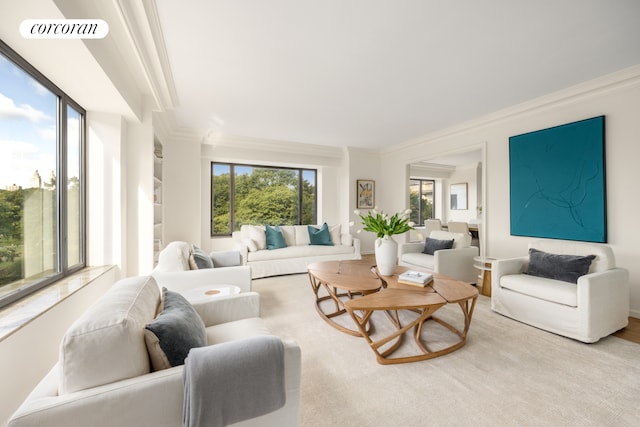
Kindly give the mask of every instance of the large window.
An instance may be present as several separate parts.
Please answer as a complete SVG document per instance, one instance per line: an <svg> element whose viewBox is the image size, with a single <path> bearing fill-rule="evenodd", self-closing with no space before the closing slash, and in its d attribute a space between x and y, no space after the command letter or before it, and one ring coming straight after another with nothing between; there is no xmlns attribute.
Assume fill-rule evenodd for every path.
<svg viewBox="0 0 640 427"><path fill-rule="evenodd" d="M410 179L409 185L410 205L411 212L410 219L418 225L423 225L426 220L434 217L434 197L435 181L433 180L421 179Z"/></svg>
<svg viewBox="0 0 640 427"><path fill-rule="evenodd" d="M17 54L0 41L0 307L84 267L84 181L83 177L84 129L85 111Z"/></svg>
<svg viewBox="0 0 640 427"><path fill-rule="evenodd" d="M317 207L316 170L306 169L283 168L212 162L212 176L211 195L212 199L211 222L211 236L229 235L245 224L260 225L282 225L315 224Z"/></svg>

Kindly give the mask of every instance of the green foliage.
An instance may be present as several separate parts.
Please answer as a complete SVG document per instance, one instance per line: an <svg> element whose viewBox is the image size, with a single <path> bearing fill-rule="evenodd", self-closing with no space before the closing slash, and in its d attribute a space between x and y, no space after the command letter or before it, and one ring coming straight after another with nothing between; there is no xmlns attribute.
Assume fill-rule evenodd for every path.
<svg viewBox="0 0 640 427"><path fill-rule="evenodd" d="M20 189L15 191L0 190L0 242L5 239L11 241L22 241L23 222L24 190Z"/></svg>
<svg viewBox="0 0 640 427"><path fill-rule="evenodd" d="M391 216L381 211L373 210L368 212L366 216L361 215L359 210L354 211L361 219L364 226L363 230L376 233L377 238L381 238L397 234L401 234L413 229L413 223L409 221L410 209L408 209L403 212L399 212Z"/></svg>
<svg viewBox="0 0 640 427"><path fill-rule="evenodd" d="M420 198L418 192L414 191L410 191L410 207L412 211L410 217L411 221L415 222L417 224L422 224L428 219L433 218L433 204L431 200L427 198Z"/></svg>
<svg viewBox="0 0 640 427"><path fill-rule="evenodd" d="M238 173L234 178L234 226L237 231L243 224L268 225L293 225L299 223L298 201L299 171L294 169L280 169L253 167L251 173ZM231 181L229 172L212 176L213 194L213 234L227 234L231 232ZM315 187L313 182L303 181L302 193L301 216L301 224L314 224L316 215L315 196Z"/></svg>

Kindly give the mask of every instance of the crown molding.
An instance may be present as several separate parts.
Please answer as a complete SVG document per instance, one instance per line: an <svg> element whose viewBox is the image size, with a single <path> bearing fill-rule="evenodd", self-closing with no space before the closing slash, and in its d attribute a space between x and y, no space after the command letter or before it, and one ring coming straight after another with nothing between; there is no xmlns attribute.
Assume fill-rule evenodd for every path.
<svg viewBox="0 0 640 427"><path fill-rule="evenodd" d="M514 117L529 114L546 107L566 105L582 101L587 98L606 93L624 90L631 86L640 84L640 64L639 64L554 92L495 112L442 130L405 141L382 149L381 153L383 154L412 149L428 142L466 132L508 120Z"/></svg>
<svg viewBox="0 0 640 427"><path fill-rule="evenodd" d="M144 0L140 2L127 0L112 0L116 7L125 25L129 41L136 50L137 56L144 71L144 76L150 88L154 99L161 110L165 111L176 107L179 102L162 32L156 6L154 0Z"/></svg>
<svg viewBox="0 0 640 427"><path fill-rule="evenodd" d="M339 147L327 146L288 141L276 140L236 135L215 135L210 133L204 138L203 143L204 144L216 147L224 147L263 151L278 152L290 154L298 154L318 156L333 158L341 158L343 153L343 148Z"/></svg>

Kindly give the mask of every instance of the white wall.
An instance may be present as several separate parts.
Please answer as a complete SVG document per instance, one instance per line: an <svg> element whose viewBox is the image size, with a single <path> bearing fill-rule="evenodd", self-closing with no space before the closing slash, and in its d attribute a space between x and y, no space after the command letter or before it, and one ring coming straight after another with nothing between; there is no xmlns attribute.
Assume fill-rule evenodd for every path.
<svg viewBox="0 0 640 427"><path fill-rule="evenodd" d="M232 139L217 139L211 143L202 143L199 161L200 165L199 198L202 202L199 207L200 217L198 224L198 239L193 241L208 251L232 249L234 245L230 237L210 237L211 162L215 161L274 166L304 167L318 170L318 197L319 201L318 222L342 223L344 228L348 226L348 220L344 214L345 196L345 188L342 171L343 149L324 147L307 144L293 144L277 141L272 141L249 138L234 138ZM182 235L193 235L195 228L192 224L184 224L185 230ZM172 204L164 209L177 209ZM190 201L189 206L194 208L194 203ZM176 188L172 186L171 191L176 192ZM171 229L176 225L170 225Z"/></svg>
<svg viewBox="0 0 640 427"><path fill-rule="evenodd" d="M54 365L57 361L59 344L65 332L73 321L77 318L119 278L119 272L117 268L113 268L105 274L70 296L12 334L0 341L0 377L2 381L0 388L0 425L4 425L30 392Z"/></svg>
<svg viewBox="0 0 640 427"><path fill-rule="evenodd" d="M363 228L361 220L354 212L357 207L357 180L362 179L375 181L374 205L384 211L391 214L398 211L408 208L408 201L395 205L384 205L384 199L379 195L383 194L384 189L387 185L383 178L382 169L388 169L388 164L381 162L379 151L359 149L357 148L350 148L345 151L345 164L347 167L346 179L343 185L349 188L349 199L348 204L349 222L355 222L350 230L353 235L361 240L361 252L364 254L370 254L374 253L374 243L376 238L375 234L368 232L357 232ZM408 194L408 182L407 180L402 191ZM362 215L366 215L367 211L362 210Z"/></svg>
<svg viewBox="0 0 640 427"><path fill-rule="evenodd" d="M606 159L608 242L613 248L618 265L629 270L631 289L631 315L640 317L640 252L637 240L637 213L640 209L640 199L635 197L638 178L637 160L640 156L640 146L637 142L640 128L640 65L497 113L441 132L401 144L384 151L385 167L382 171L383 179L388 184L381 195L382 205L401 205L408 197L398 189L404 188L406 179L399 172L406 169L406 165L417 160L425 160L456 150L462 150L486 141L486 161L484 165L486 177L486 203L483 210L488 256L500 258L525 255L530 238L511 236L509 221L509 170L508 141L511 136L601 115L606 115Z"/></svg>
<svg viewBox="0 0 640 427"><path fill-rule="evenodd" d="M457 221L468 222L477 218L477 208L478 204L477 195L477 189L478 185L477 178L477 164L464 165L466 166L457 167L448 179L444 183L445 202L447 215L442 219L446 222L451 221ZM467 183L467 209L461 210L452 210L450 199L450 184Z"/></svg>

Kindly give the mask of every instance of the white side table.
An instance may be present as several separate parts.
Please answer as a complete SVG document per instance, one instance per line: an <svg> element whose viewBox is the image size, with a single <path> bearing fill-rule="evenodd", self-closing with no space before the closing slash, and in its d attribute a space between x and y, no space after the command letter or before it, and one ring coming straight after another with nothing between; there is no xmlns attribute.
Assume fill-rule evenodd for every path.
<svg viewBox="0 0 640 427"><path fill-rule="evenodd" d="M491 296L491 276L492 262L496 260L493 258L485 258L477 255L474 259L474 267L479 270L478 282L482 287L481 293L486 296Z"/></svg>
<svg viewBox="0 0 640 427"><path fill-rule="evenodd" d="M240 292L240 287L233 285L215 284L217 285L202 286L180 292L190 303L198 303L205 302L213 298L241 293Z"/></svg>

